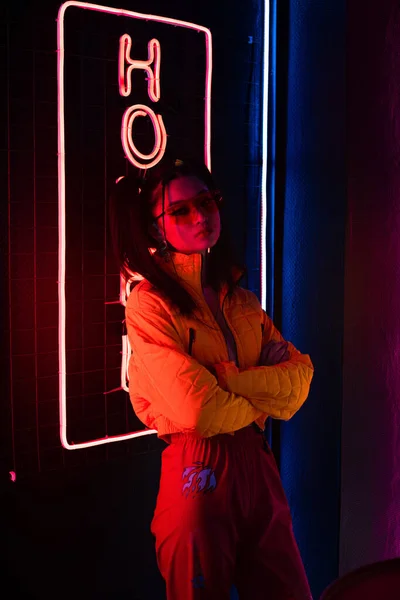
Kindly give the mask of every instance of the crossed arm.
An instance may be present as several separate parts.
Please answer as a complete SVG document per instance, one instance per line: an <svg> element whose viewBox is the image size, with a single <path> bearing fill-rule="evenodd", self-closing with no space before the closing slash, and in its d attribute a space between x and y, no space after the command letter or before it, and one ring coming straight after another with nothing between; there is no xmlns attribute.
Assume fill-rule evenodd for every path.
<svg viewBox="0 0 400 600"><path fill-rule="evenodd" d="M149 294L143 294L140 302L129 304L126 314L128 334L132 350L133 367L143 381L139 393L133 386L130 390L132 402L135 408L136 395L145 394L149 397L154 412L165 416L184 431L195 431L203 437L235 431L251 423L263 414L280 419L288 419L298 410L307 397L313 370L309 356L301 354L289 343L284 351L280 334L273 330L272 322L267 322L264 330L265 346L271 341L281 343L282 349L274 343L260 355L267 361L286 358L285 352L290 352L289 360L268 366L262 365L241 371L232 363L215 364L216 377L208 370L185 352L182 343L169 315L160 305L159 301Z"/></svg>

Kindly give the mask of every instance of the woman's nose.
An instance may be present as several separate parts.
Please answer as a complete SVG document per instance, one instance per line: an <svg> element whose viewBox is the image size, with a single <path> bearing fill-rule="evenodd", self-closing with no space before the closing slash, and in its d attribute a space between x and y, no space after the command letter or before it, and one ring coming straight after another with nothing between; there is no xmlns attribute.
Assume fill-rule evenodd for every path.
<svg viewBox="0 0 400 600"><path fill-rule="evenodd" d="M202 223L206 221L207 219L207 214L206 210L199 206L198 207L194 206L193 205L192 213L192 217L193 219L197 224L198 222Z"/></svg>

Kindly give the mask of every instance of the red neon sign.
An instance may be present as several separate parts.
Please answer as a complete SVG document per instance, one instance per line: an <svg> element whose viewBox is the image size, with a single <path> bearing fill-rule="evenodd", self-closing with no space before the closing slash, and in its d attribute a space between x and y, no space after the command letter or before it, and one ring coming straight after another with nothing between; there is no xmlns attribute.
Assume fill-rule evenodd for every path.
<svg viewBox="0 0 400 600"><path fill-rule="evenodd" d="M127 157L133 165L141 169L151 168L161 160L165 152L167 140L167 135L161 114L155 114L151 108L141 103L128 108L123 115L121 131L121 139L124 150ZM126 33L120 38L119 53L119 95L126 97L130 95L132 90L132 70L137 69L144 70L147 76L149 99L156 103L160 98L160 68L161 50L159 41L153 38L148 44L148 52L149 58L145 61L132 59L130 55L132 43L131 37ZM153 150L150 154L145 155L138 150L133 140L133 126L135 118L148 116L151 120L155 138ZM150 67L154 62L154 68ZM140 160L150 162L140 162Z"/></svg>
<svg viewBox="0 0 400 600"><path fill-rule="evenodd" d="M205 37L206 63L204 102L204 163L211 169L210 141L211 137L211 94L212 48L211 32L203 26L179 20L88 3L71 1L62 4L58 12L57 27L58 49L58 193L59 251L58 287L59 303L59 392L60 436L63 447L72 450L125 440L155 433L155 430L146 430L96 439L74 444L68 440L67 431L66 388L66 303L65 286L66 264L66 199L65 150L64 79L65 61L64 20L67 9L72 7L140 20L159 23L174 27L181 27L203 33ZM149 168L158 162L165 150L167 136L161 114L157 115L150 107L143 104L134 104L128 108L122 116L121 139L127 159L142 168ZM157 102L160 97L160 70L161 50L159 42L153 38L148 44L148 61L138 61L131 58L131 39L127 34L123 34L120 39L118 62L118 82L120 95L126 97L132 94L131 74L134 69L142 69L146 74L148 95L151 102ZM153 151L147 155L141 154L134 143L133 126L137 117L151 119L155 137ZM121 388L127 390L127 364L130 352L127 336L122 337L122 347ZM125 304L128 293L127 283L122 280L120 298L116 303ZM115 390L109 390L104 393L110 393Z"/></svg>

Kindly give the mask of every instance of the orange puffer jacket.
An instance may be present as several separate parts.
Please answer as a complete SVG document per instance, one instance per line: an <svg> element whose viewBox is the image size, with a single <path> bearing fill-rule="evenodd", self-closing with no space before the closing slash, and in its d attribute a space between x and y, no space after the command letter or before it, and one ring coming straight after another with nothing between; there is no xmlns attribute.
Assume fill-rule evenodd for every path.
<svg viewBox="0 0 400 600"><path fill-rule="evenodd" d="M147 427L156 429L159 437L169 441L169 434L180 432L196 433L201 437L210 437L217 434L233 433L255 421L263 429L267 417L289 420L307 399L314 369L308 355L302 354L289 343L290 360L274 366L257 366L262 347L271 340L283 340L282 336L262 309L256 295L238 286L232 295L227 296L227 288L220 292L220 307L236 342L239 367L229 360L225 338L204 298L201 283L202 254L171 253L171 262L163 263L163 268L191 293L198 305L192 317L183 317L161 293L144 279L132 291L127 301L126 312L127 332L132 351L129 366L129 389L131 402L137 416Z"/></svg>

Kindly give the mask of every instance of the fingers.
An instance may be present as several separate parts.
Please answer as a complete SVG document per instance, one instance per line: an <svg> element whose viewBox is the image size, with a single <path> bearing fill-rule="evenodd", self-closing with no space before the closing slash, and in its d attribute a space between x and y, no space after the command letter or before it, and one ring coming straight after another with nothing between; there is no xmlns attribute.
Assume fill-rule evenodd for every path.
<svg viewBox="0 0 400 600"><path fill-rule="evenodd" d="M288 352L286 347L281 347L275 354L275 364L283 362L286 360L285 356L287 355L287 351Z"/></svg>
<svg viewBox="0 0 400 600"><path fill-rule="evenodd" d="M290 359L290 353L288 350L288 343L284 341L280 342L276 341L271 341L263 347L260 358L260 364L265 366L269 366L281 363L286 361Z"/></svg>
<svg viewBox="0 0 400 600"><path fill-rule="evenodd" d="M271 341L263 348L262 353L265 356L269 356L282 354L286 351L288 347L288 343L286 342L277 342Z"/></svg>
<svg viewBox="0 0 400 600"><path fill-rule="evenodd" d="M262 354L268 355L271 352L277 352L281 349L287 349L288 343L283 341L284 342L279 342L271 340L271 341L262 348Z"/></svg>

